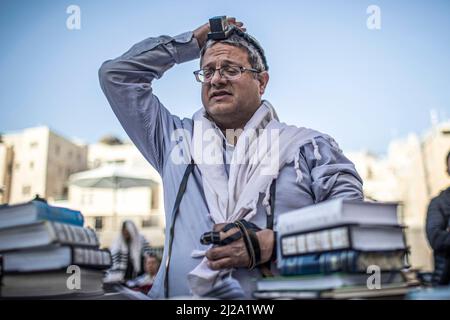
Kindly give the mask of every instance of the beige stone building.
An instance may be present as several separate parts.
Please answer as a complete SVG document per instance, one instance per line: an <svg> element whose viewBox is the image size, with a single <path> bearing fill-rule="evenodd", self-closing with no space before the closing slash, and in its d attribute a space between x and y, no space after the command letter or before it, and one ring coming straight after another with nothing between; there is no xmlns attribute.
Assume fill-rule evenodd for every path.
<svg viewBox="0 0 450 320"><path fill-rule="evenodd" d="M29 201L37 195L49 199L49 200L67 198L68 192L67 179L72 173L85 170L87 165L87 147L69 140L51 131L48 127L43 126L25 129L19 132L6 134L3 135L0 150L0 182L4 187L2 202L11 204Z"/></svg>
<svg viewBox="0 0 450 320"><path fill-rule="evenodd" d="M51 131L48 127L42 126L22 130L17 132L4 134L0 142L0 203L14 204L29 201L37 195L47 199L50 204L81 210L85 218L85 225L96 229L103 246L109 246L119 230L121 222L126 219L132 220L154 246L162 246L164 239L164 213L161 180L158 174L148 163L132 143L124 143L112 137L105 137L101 142L88 145L80 144L65 138ZM133 176L145 177L152 183L146 186L119 188L119 190L81 187L70 184L70 177L74 174L107 168L115 165Z"/></svg>
<svg viewBox="0 0 450 320"><path fill-rule="evenodd" d="M367 151L363 151L359 152L345 152L346 156L351 159L354 163L358 172L364 181L364 193L367 201L374 200L392 202L396 202L401 201L401 194L399 188L399 183L395 173L395 169L387 159L378 157L378 156Z"/></svg>
<svg viewBox="0 0 450 320"><path fill-rule="evenodd" d="M429 270L433 269L432 252L426 239L425 228L427 209L430 199L450 185L450 180L445 169L445 158L450 149L450 121L434 125L425 135L410 134L405 138L392 141L389 146L387 156L381 158L367 152L347 153L350 159L354 161L357 168L364 181L364 191L367 198L380 201L395 201L401 204L399 212L400 222L407 226L406 233L408 244L411 249L410 261L413 267Z"/></svg>
<svg viewBox="0 0 450 320"><path fill-rule="evenodd" d="M13 160L13 152L12 147L7 145L0 141L0 204L7 203L10 196L10 189L12 172Z"/></svg>
<svg viewBox="0 0 450 320"><path fill-rule="evenodd" d="M124 143L112 137L106 137L100 142L89 145L87 155L89 171L73 175L69 184L69 196L67 202L58 202L59 205L65 205L80 210L85 218L86 225L95 228L103 246L110 246L120 231L121 223L126 219L134 221L136 225L152 246L162 246L164 241L164 229L165 225L163 201L163 190L160 176L156 171L144 158L132 142ZM144 177L151 182L145 186L139 186L121 187L117 189L111 188L100 188L77 186L76 181L80 177L88 175L112 179L117 171L122 175L133 177Z"/></svg>

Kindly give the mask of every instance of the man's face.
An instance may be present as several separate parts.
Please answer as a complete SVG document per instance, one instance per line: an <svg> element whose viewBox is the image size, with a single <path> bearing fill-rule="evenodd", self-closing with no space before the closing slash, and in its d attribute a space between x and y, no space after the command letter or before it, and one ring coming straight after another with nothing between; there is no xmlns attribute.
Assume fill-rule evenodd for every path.
<svg viewBox="0 0 450 320"><path fill-rule="evenodd" d="M160 266L157 259L154 257L151 256L146 258L145 269L147 273L153 276L154 274L155 276L158 271L159 267Z"/></svg>
<svg viewBox="0 0 450 320"><path fill-rule="evenodd" d="M122 234L125 241L128 242L131 240L131 236L129 232L126 228L123 228L122 230Z"/></svg>
<svg viewBox="0 0 450 320"><path fill-rule="evenodd" d="M256 76L253 72L243 72L240 78L235 80L227 80L221 77L217 70L210 83L204 83L202 86L202 102L207 112L222 129L232 128L236 125L241 125L246 123L261 104L261 97L264 92L268 79L268 74ZM225 66L239 66L247 68L251 68L246 50L226 44L218 43L208 49L203 56L201 68L209 68L213 69Z"/></svg>

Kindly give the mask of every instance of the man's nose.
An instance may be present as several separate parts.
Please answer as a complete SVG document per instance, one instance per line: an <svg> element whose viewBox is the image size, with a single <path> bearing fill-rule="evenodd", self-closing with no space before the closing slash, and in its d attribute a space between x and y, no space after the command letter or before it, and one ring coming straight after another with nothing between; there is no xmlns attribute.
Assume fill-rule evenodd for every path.
<svg viewBox="0 0 450 320"><path fill-rule="evenodd" d="M212 86L216 86L222 84L226 82L226 78L225 80L224 77L221 76L220 71L219 69L216 69L210 82Z"/></svg>

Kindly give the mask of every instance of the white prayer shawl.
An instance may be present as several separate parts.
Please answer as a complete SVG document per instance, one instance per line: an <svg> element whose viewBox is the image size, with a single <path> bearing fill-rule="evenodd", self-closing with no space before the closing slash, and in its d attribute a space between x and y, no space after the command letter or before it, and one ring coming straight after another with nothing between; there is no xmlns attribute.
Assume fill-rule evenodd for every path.
<svg viewBox="0 0 450 320"><path fill-rule="evenodd" d="M111 251L113 262L112 268L108 270L104 280L106 282L119 282L123 280L126 272L128 262L128 251L130 248L130 256L133 266L134 273L137 274L141 272L141 258L142 252L146 250L149 246L147 241L145 239L139 232L133 221L129 220L125 220L123 224L130 235L130 245L128 246L123 236L122 231L112 244Z"/></svg>
<svg viewBox="0 0 450 320"><path fill-rule="evenodd" d="M315 148L314 152L317 159L320 160L320 155L314 138L326 135L310 129L291 126L279 122L276 112L269 102L264 101L245 126L238 140L233 153L228 178L223 161L223 134L213 121L209 120L203 108L193 115L194 129L191 144L192 157L201 172L204 191L211 217L214 223L229 223L243 218L249 221L257 212L257 203L260 193L265 194L262 204L270 216L269 191L272 181L278 177L279 172L286 164L294 162L297 175L297 182L301 182L302 176L299 166L300 147L307 143L312 142ZM188 274L188 282L193 294L203 296L211 290L221 275L232 272L229 270L213 271L208 266L204 257L200 264ZM205 252L195 251L190 254L194 257L203 257Z"/></svg>

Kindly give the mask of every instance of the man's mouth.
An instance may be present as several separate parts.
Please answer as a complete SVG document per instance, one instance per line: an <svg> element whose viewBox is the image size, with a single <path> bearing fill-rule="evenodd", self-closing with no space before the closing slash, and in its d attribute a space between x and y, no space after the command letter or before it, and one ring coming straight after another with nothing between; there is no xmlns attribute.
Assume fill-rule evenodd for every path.
<svg viewBox="0 0 450 320"><path fill-rule="evenodd" d="M225 97L233 95L231 93L225 90L217 90L219 91L215 91L210 94L210 99L220 99Z"/></svg>

